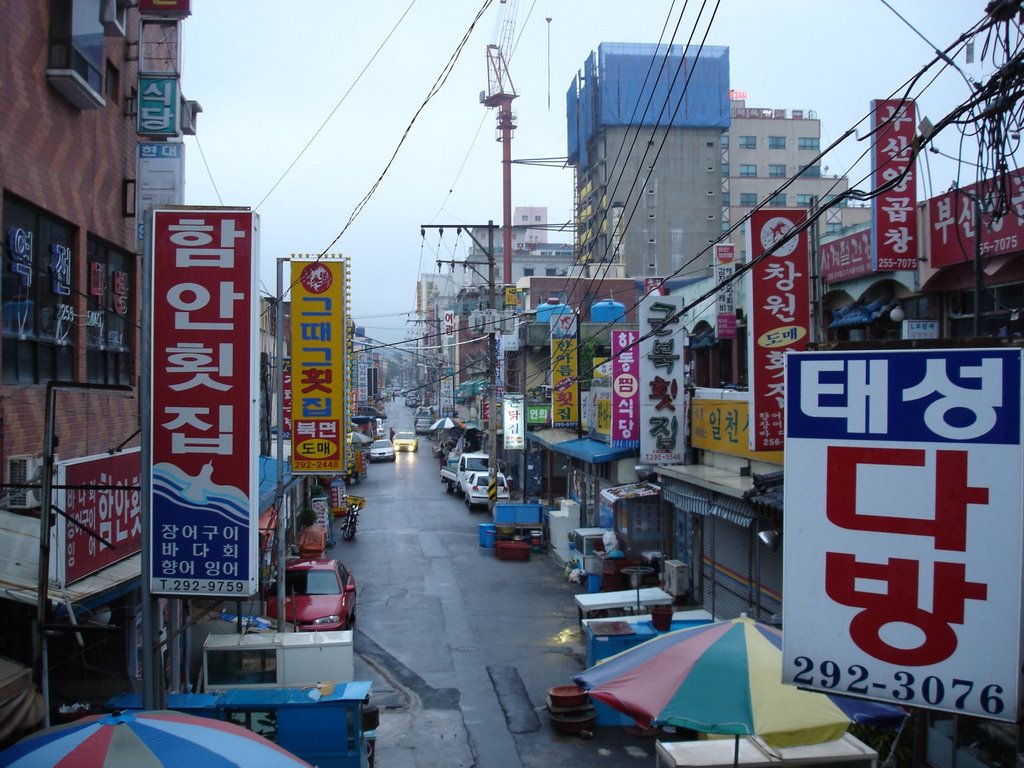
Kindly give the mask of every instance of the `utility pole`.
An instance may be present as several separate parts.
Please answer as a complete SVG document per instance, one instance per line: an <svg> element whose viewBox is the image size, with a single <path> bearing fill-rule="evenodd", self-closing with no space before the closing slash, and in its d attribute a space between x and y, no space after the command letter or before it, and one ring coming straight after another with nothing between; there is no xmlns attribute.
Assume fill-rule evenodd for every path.
<svg viewBox="0 0 1024 768"><path fill-rule="evenodd" d="M490 327L488 331L488 366L489 412L488 435L488 508L492 515L495 502L497 475L497 421L498 417L497 388L497 329ZM464 231L474 244L486 254L488 297L488 308L492 313L497 310L496 303L494 238L496 228L492 219L485 225L448 225L428 224L421 225L421 235L429 228L442 231L447 227L454 227L459 234ZM474 235L472 229L483 229L486 225L488 240L486 248ZM479 275L475 268L484 263L468 261L460 262L465 267L470 268Z"/></svg>

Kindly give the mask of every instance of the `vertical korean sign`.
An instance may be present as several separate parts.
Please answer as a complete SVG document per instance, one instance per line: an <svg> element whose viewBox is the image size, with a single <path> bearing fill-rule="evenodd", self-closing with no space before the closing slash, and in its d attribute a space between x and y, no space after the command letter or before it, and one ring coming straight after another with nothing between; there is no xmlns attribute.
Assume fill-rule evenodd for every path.
<svg viewBox="0 0 1024 768"><path fill-rule="evenodd" d="M805 349L808 341L810 316L809 275L809 255L806 230L779 244L769 256L762 255L786 237L808 214L803 210L766 209L752 213L748 229L748 250L754 262L747 274L747 294L750 307L748 326L748 363L751 397L750 449L754 451L782 450L785 398L784 361L787 352Z"/></svg>
<svg viewBox="0 0 1024 768"><path fill-rule="evenodd" d="M346 286L346 262L342 259L330 258L313 261L293 260L291 286L292 408L292 472L298 474L344 474L346 459L347 398L345 392L347 339Z"/></svg>
<svg viewBox="0 0 1024 768"><path fill-rule="evenodd" d="M638 448L640 443L639 432L640 409L639 404L639 331L613 330L611 334L612 370L612 384L611 447Z"/></svg>
<svg viewBox="0 0 1024 768"><path fill-rule="evenodd" d="M234 209L183 209L155 211L153 224L152 453L152 515L151 592L177 596L251 595L257 590L258 483L257 462L258 453L257 326L258 217L250 211Z"/></svg>
<svg viewBox="0 0 1024 768"><path fill-rule="evenodd" d="M720 339L731 339L736 337L736 317L733 285L730 283L719 289L716 298L716 337ZM715 259L713 267L715 284L721 286L732 277L734 272L735 246L730 243L718 244L714 245Z"/></svg>
<svg viewBox="0 0 1024 768"><path fill-rule="evenodd" d="M878 100L871 103L871 122L874 139L872 147L872 186L876 189L889 184L896 185L872 199L872 264L876 271L917 269L917 220L916 175L912 148L916 130L916 108L914 103L900 100Z"/></svg>
<svg viewBox="0 0 1024 768"><path fill-rule="evenodd" d="M1013 722L1020 717L1022 550L1022 351L1015 348L860 352L804 352L787 356L787 424L785 472L800 481L786 484L784 542L801 556L785 559L784 680L796 685Z"/></svg>
<svg viewBox="0 0 1024 768"><path fill-rule="evenodd" d="M642 341L639 346L640 368L640 462L651 464L677 464L683 462L686 445L687 424L684 351L688 338L681 321L683 301L681 297L650 294L643 299L640 306L640 329Z"/></svg>
<svg viewBox="0 0 1024 768"><path fill-rule="evenodd" d="M578 365L577 340L573 337L551 339L551 352L552 412L552 427L575 428L579 426Z"/></svg>
<svg viewBox="0 0 1024 768"><path fill-rule="evenodd" d="M507 394L502 398L503 408L503 422L504 445L505 449L520 450L525 449L525 439L526 423L524 405L524 398L522 394Z"/></svg>

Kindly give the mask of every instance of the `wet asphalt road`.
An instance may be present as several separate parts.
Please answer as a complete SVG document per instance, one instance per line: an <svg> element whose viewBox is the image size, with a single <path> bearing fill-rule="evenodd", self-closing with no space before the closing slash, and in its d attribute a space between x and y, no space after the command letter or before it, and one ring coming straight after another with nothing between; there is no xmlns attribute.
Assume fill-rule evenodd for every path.
<svg viewBox="0 0 1024 768"><path fill-rule="evenodd" d="M468 512L462 501L445 493L428 438L421 436L418 453L400 453L394 463L371 464L367 478L349 490L368 499L354 541L344 542L339 535L326 555L341 558L355 573L359 587L355 641L357 679L373 680L373 700L381 709L375 765L397 768L549 768L589 766L654 766L654 738L626 734L621 728L597 728L592 738L564 735L553 730L546 708L546 692L551 686L568 684L584 667L585 649L573 597L584 587L567 582L561 566L547 554L532 554L528 562L501 561L479 548L479 524L490 520L486 510ZM399 402L388 403L386 427L412 429L412 411Z"/></svg>

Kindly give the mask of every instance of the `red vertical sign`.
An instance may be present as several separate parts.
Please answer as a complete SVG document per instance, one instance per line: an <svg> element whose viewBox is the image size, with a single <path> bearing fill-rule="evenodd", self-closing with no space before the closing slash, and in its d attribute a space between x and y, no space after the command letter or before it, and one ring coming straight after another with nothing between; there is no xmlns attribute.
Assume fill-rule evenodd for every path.
<svg viewBox="0 0 1024 768"><path fill-rule="evenodd" d="M872 200L872 263L875 271L909 270L917 268L917 238L916 177L912 147L916 131L915 102L900 100L872 101L872 187L876 190L891 186Z"/></svg>
<svg viewBox="0 0 1024 768"><path fill-rule="evenodd" d="M809 273L809 255L806 231L785 240L786 236L807 217L807 210L765 209L752 213L748 228L747 252L752 256L753 267L748 272L748 298L750 306L748 356L751 398L750 448L755 451L783 449L785 403L784 362L786 351L806 349L810 322ZM774 247L770 255L763 254Z"/></svg>
<svg viewBox="0 0 1024 768"><path fill-rule="evenodd" d="M153 593L179 595L253 594L257 587L256 555L257 545L257 374L255 357L257 329L256 221L253 212L236 209L179 209L154 212L152 286L152 527L151 580Z"/></svg>

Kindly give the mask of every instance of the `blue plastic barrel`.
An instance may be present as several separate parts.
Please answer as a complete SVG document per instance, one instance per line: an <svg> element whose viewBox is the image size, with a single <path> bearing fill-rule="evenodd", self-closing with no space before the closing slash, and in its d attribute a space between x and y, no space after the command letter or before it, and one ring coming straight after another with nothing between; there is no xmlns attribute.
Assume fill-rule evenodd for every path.
<svg viewBox="0 0 1024 768"><path fill-rule="evenodd" d="M496 528L494 524L482 523L478 525L479 542L479 546L483 548L493 549L495 544Z"/></svg>
<svg viewBox="0 0 1024 768"><path fill-rule="evenodd" d="M588 593L597 593L601 591L602 579L602 574L588 574Z"/></svg>

